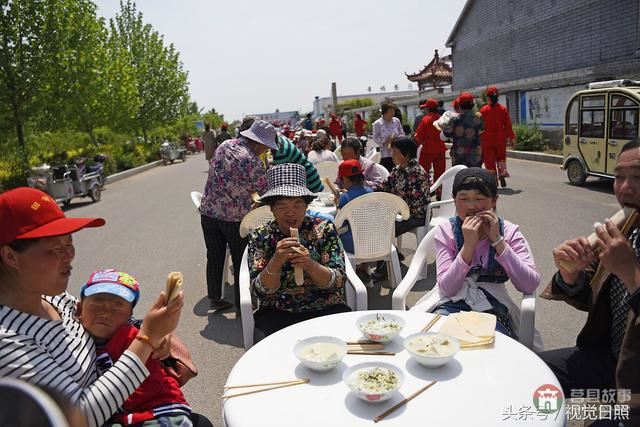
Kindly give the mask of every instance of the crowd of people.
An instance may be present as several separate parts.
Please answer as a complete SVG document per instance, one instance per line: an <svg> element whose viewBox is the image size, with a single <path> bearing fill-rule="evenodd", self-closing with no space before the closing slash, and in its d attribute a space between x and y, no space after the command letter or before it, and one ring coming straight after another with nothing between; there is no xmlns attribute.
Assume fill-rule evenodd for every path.
<svg viewBox="0 0 640 427"><path fill-rule="evenodd" d="M424 225L430 203L431 167L434 179L444 171L445 139L452 139L451 162L468 166L455 176L452 194L457 214L436 229L436 291L440 297L434 312L479 311L496 315L496 331L515 338L519 335L512 300L496 289L510 281L519 292L534 293L541 281L529 245L519 227L498 215L498 185L506 186L505 145L514 139L507 111L498 101L498 90L488 88L488 104L476 112L474 96L463 92L454 104L454 111L443 111L437 100L428 99L420 103L424 115L414 123L415 132L407 135L392 103L382 104L381 117L372 124L373 138L380 152L380 166L365 157L361 138L339 135L333 130L315 129L309 115L296 133L278 131L272 124L251 118L244 119L235 139L224 129L216 136L208 125L203 136L209 170L199 211L206 250L206 277L210 316L234 306L239 317L239 292L233 303L220 298L226 249L230 249L237 291L242 255L247 249L251 288L259 303L254 315L257 341L295 322L347 310L344 249L352 252L354 244L348 228L340 235L331 218L314 211L310 204L323 187L314 163L339 160L329 148L332 143L339 144L341 157L334 182L340 192L336 202L338 210L358 197L378 191L395 194L409 205L410 218L395 224L397 236ZM20 379L38 386L70 407L67 418L81 414L87 425L210 425L209 421L193 412L181 391L179 381L160 361L167 358L183 304L182 293L170 300L162 292L139 323L130 317L140 297L141 285L132 275L116 270L99 270L90 275L77 298L66 292L75 250L71 234L85 228L106 225L101 218L67 218L52 198L36 189L22 187L0 194L0 376ZM551 254L559 270L541 294L543 298L565 301L589 315L574 347L538 353L558 377L566 396L574 389L631 389L631 418L637 421L640 404L640 378L635 370L640 346L640 219L636 211L621 228L609 221L597 226L594 243L582 237L562 242ZM614 191L620 206L640 209L640 144L636 139L622 147L616 168ZM252 231L246 239L240 236L241 219L258 205L269 206L274 219ZM372 279L386 276L385 265L378 265Z"/></svg>

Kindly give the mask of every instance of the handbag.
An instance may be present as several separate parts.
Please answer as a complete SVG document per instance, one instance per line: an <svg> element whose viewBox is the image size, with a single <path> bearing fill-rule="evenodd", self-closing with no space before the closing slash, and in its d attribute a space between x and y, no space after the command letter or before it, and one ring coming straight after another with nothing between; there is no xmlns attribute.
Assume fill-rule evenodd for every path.
<svg viewBox="0 0 640 427"><path fill-rule="evenodd" d="M184 342L175 335L171 335L170 348L170 356L162 361L165 370L168 374L176 379L180 387L184 386L191 379L198 375L198 371Z"/></svg>

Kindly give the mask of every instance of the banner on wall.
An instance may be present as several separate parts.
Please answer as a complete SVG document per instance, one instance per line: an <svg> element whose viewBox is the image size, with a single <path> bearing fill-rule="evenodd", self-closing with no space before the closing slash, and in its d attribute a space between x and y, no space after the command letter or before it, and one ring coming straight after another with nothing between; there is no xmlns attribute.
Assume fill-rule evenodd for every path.
<svg viewBox="0 0 640 427"><path fill-rule="evenodd" d="M535 124L546 127L563 127L565 110L570 97L576 92L585 88L581 86L573 86L531 91L521 92L520 103L520 122L531 125Z"/></svg>

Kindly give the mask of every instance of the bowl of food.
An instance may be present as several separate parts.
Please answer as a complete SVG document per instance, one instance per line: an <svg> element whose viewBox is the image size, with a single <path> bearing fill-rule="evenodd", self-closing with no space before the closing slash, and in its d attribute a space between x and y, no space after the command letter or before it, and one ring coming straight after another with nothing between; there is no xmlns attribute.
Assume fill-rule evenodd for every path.
<svg viewBox="0 0 640 427"><path fill-rule="evenodd" d="M443 365L450 361L460 349L460 344L458 340L450 336L444 334L433 332L419 332L406 337L404 341L404 347L409 353L412 358L421 365L427 367L438 367Z"/></svg>
<svg viewBox="0 0 640 427"><path fill-rule="evenodd" d="M366 315L358 319L356 323L359 330L370 340L376 342L385 343L390 341L399 334L405 325L405 321L400 317L392 314L384 313L376 313Z"/></svg>
<svg viewBox="0 0 640 427"><path fill-rule="evenodd" d="M294 352L303 365L315 371L327 371L337 366L343 359L347 351L347 345L344 341L334 337L328 336L315 336L298 342L294 347Z"/></svg>
<svg viewBox="0 0 640 427"><path fill-rule="evenodd" d="M404 380L404 376L401 370L390 364L382 362L368 362L355 365L347 369L343 374L343 380L352 392L359 398L368 402L380 402L386 400L391 397L393 392L397 391L402 385Z"/></svg>

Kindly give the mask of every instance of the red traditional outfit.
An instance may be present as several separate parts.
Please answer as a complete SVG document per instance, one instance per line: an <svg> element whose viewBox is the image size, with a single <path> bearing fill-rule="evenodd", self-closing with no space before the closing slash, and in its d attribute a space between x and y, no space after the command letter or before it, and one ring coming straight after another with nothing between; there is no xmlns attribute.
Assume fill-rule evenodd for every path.
<svg viewBox="0 0 640 427"><path fill-rule="evenodd" d="M506 163L506 147L508 139L515 139L511 121L507 108L500 104L497 101L492 104L487 104L480 109L486 130L481 135L482 158L485 168L489 170L498 177L505 178L510 176L507 170ZM490 87L487 91L487 96L493 96L497 97L499 91L494 87ZM506 184L501 180L502 185L505 186Z"/></svg>
<svg viewBox="0 0 640 427"><path fill-rule="evenodd" d="M444 142L440 137L440 131L432 124L441 117L438 113L430 111L425 115L420 123L416 132L416 140L422 147L419 160L419 163L428 173L433 165L434 172L433 177L433 183L443 174L446 168L446 161L445 154L447 150ZM419 107L426 107L430 109L436 109L438 106L437 101L430 99L425 103Z"/></svg>

